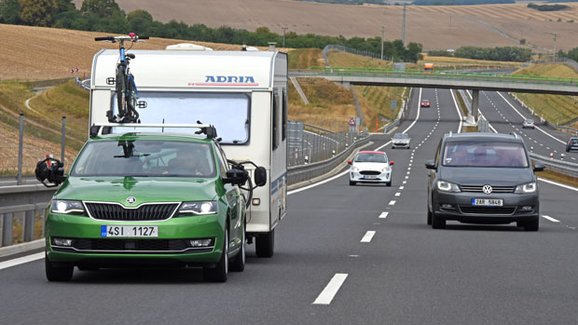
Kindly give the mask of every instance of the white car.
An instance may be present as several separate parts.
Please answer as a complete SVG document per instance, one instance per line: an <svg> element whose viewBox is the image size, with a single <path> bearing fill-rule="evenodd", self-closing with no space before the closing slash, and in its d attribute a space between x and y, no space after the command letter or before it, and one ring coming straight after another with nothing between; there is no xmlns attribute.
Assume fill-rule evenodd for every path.
<svg viewBox="0 0 578 325"><path fill-rule="evenodd" d="M383 183L390 187L392 183L392 167L395 163L389 160L385 152L381 151L360 151L355 155L354 159L347 161L350 166L349 175L349 185L355 185L360 182L365 183Z"/></svg>
<svg viewBox="0 0 578 325"><path fill-rule="evenodd" d="M522 128L530 128L534 129L535 127L534 120L532 119L525 119L522 125Z"/></svg>
<svg viewBox="0 0 578 325"><path fill-rule="evenodd" d="M395 133L391 140L392 148L393 149L398 148L398 147L410 149L410 142L411 138L407 134L403 133Z"/></svg>

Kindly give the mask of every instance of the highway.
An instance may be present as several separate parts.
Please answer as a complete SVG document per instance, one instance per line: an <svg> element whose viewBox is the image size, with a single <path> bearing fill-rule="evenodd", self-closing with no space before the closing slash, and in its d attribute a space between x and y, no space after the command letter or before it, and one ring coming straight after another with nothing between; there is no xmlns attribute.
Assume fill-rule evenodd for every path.
<svg viewBox="0 0 578 325"><path fill-rule="evenodd" d="M437 143L444 133L459 131L461 119L450 91L434 89L414 89L409 112L397 131L406 131L412 138L411 149L390 149L388 142L391 135L376 136L369 149L384 149L395 163L392 187L369 184L349 187L346 174L342 173L318 185L290 191L287 216L276 230L276 253L272 259L258 259L250 246L245 272L230 274L228 282L223 284L205 283L200 270L113 270L76 272L71 283L49 283L45 280L42 259L10 267L0 261L0 324L101 324L223 324L235 322L245 324L572 324L578 322L578 269L576 256L578 219L573 206L578 191L540 181L542 219L540 232L526 232L511 225L468 225L450 222L446 230L434 230L426 225L426 160L432 159ZM491 93L483 94L480 106L482 112L496 129L508 131L509 123L498 123L499 111L506 115L511 111ZM432 104L430 108L419 109L420 98L428 98ZM532 132L532 137L546 142L547 136ZM487 104L488 97L498 106L497 111ZM510 117L515 124L522 122Z"/></svg>

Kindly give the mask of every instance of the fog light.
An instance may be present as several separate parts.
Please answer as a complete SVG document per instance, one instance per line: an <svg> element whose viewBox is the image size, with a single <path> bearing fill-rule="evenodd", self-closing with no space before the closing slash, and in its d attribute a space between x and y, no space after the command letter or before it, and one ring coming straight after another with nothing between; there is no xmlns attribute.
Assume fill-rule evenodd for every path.
<svg viewBox="0 0 578 325"><path fill-rule="evenodd" d="M454 206L452 204L444 203L445 204L441 204L441 208L444 209L454 209Z"/></svg>
<svg viewBox="0 0 578 325"><path fill-rule="evenodd" d="M252 205L255 206L259 206L260 204L260 198L253 198L252 201Z"/></svg>
<svg viewBox="0 0 578 325"><path fill-rule="evenodd" d="M521 211L531 211L533 210L533 206L522 206L521 209Z"/></svg>
<svg viewBox="0 0 578 325"><path fill-rule="evenodd" d="M72 244L73 240L71 239L57 238L53 238L53 244L57 246L64 246L68 247L72 246Z"/></svg>
<svg viewBox="0 0 578 325"><path fill-rule="evenodd" d="M193 247L208 247L213 246L213 239L211 238L206 238L204 239L194 239L189 241L190 246Z"/></svg>

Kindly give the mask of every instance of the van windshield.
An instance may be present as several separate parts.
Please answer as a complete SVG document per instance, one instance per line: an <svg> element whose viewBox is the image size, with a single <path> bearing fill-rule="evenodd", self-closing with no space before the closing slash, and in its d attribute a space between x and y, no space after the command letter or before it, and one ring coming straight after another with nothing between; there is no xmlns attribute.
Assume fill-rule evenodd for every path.
<svg viewBox="0 0 578 325"><path fill-rule="evenodd" d="M243 144L249 142L249 116L250 98L248 94L240 93L210 93L188 92L139 92L139 102L146 102L146 108L137 108L141 123L146 124L197 124L197 120L205 124L211 124L216 127L218 135L221 139L220 144ZM169 128L159 129L150 128L146 131L160 132L182 133L185 129ZM134 128L120 127L115 127L113 133L119 133L134 132ZM117 101L113 97L113 103L117 112L116 105Z"/></svg>
<svg viewBox="0 0 578 325"><path fill-rule="evenodd" d="M523 145L519 143L495 142L463 141L458 142L448 142L445 146L442 163L444 166L465 167L515 167L524 168L529 166Z"/></svg>
<svg viewBox="0 0 578 325"><path fill-rule="evenodd" d="M97 176L170 177L212 177L216 175L216 170L211 148L208 144L173 141L127 140L119 141L101 141L88 143L79 154L70 175L83 177Z"/></svg>

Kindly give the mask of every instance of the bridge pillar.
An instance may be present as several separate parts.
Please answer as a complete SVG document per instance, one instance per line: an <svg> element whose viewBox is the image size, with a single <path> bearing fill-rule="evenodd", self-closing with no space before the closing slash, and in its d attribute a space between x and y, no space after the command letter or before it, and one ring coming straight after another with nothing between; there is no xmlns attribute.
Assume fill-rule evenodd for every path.
<svg viewBox="0 0 578 325"><path fill-rule="evenodd" d="M475 122L477 125L478 120L479 110L479 90L473 90L472 93L472 101L471 106L472 112L471 112Z"/></svg>

